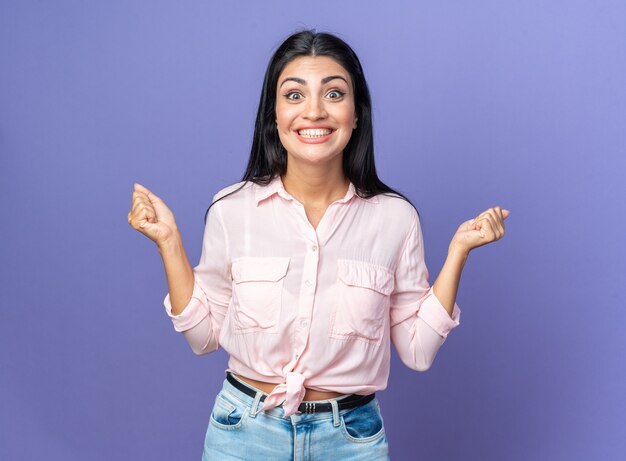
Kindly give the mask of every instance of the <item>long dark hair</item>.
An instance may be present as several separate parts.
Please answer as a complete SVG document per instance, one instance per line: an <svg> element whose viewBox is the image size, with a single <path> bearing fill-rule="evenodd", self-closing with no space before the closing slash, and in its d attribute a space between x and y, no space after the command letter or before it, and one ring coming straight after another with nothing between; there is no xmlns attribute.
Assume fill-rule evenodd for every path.
<svg viewBox="0 0 626 461"><path fill-rule="evenodd" d="M357 194L364 199L383 193L396 195L410 202L405 196L389 187L379 179L375 169L371 100L369 91L359 59L350 46L338 37L328 33L318 33L313 30L304 30L289 36L277 49L270 60L265 75L257 114L251 152L245 172L242 178L243 186L249 181L266 186L276 175L283 175L287 169L287 152L280 140L276 124L276 106L278 78L287 64L299 56L327 56L338 62L349 74L352 80L356 115L359 122L343 152L343 172L354 186ZM220 198L220 199L238 191L240 188Z"/></svg>

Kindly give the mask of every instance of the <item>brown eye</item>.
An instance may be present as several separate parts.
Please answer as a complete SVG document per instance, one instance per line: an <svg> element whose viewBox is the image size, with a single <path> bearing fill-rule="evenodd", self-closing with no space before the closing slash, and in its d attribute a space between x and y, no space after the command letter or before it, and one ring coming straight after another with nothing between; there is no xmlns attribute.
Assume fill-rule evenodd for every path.
<svg viewBox="0 0 626 461"><path fill-rule="evenodd" d="M331 99L339 99L345 95L346 94L338 90L332 90L328 92L327 97L329 97Z"/></svg>
<svg viewBox="0 0 626 461"><path fill-rule="evenodd" d="M300 93L296 92L290 92L285 95L285 96L288 100L297 101L295 100L299 100L303 97L302 96Z"/></svg>

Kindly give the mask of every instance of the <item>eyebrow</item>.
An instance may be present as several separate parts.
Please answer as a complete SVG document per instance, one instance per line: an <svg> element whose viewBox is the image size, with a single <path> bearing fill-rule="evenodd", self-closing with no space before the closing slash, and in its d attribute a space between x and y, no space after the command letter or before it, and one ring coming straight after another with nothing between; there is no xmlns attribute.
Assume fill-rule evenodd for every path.
<svg viewBox="0 0 626 461"><path fill-rule="evenodd" d="M335 79L339 79L343 80L346 84L348 84L347 80L343 77L339 75L332 75L330 76L324 77L321 81L322 84L325 84ZM301 85L306 85L307 83L305 80L297 77L288 77L283 80L283 81L279 87L283 87L281 86L288 81L293 81Z"/></svg>

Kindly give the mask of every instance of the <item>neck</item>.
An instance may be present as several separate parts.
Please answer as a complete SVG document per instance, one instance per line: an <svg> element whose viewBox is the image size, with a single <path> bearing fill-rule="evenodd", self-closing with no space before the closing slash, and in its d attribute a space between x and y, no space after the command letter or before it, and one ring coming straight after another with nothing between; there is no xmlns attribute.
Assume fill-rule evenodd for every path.
<svg viewBox="0 0 626 461"><path fill-rule="evenodd" d="M287 171L282 178L284 189L297 200L305 206L310 205L316 206L327 205L334 201L344 197L349 187L349 180L344 176L341 161L341 156L337 156L338 162L333 162L333 165L312 165L308 164L304 165L292 161L288 161Z"/></svg>

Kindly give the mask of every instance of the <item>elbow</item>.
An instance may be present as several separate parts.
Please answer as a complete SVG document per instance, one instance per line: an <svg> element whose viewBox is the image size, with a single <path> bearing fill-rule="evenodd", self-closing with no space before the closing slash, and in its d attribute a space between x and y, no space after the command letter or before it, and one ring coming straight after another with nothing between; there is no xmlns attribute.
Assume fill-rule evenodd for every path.
<svg viewBox="0 0 626 461"><path fill-rule="evenodd" d="M189 345L191 349L195 355L205 355L211 353L219 348L219 343L216 336L211 334L203 334L195 335L190 331L185 333L186 338Z"/></svg>
<svg viewBox="0 0 626 461"><path fill-rule="evenodd" d="M192 347L192 350L194 354L199 356L208 354L218 349L216 348L202 348Z"/></svg>
<svg viewBox="0 0 626 461"><path fill-rule="evenodd" d="M192 350L195 355L205 355L215 351L219 348L219 343L218 345L216 341L213 345L213 341L209 341L201 347L199 347L199 345L190 344Z"/></svg>
<svg viewBox="0 0 626 461"><path fill-rule="evenodd" d="M204 348L200 348L192 346L191 348L194 354L197 355L204 355L209 353L210 352L209 350Z"/></svg>
<svg viewBox="0 0 626 461"><path fill-rule="evenodd" d="M407 365L409 368L415 371L422 372L428 371L431 367L433 362L423 361L417 361Z"/></svg>
<svg viewBox="0 0 626 461"><path fill-rule="evenodd" d="M206 316L200 323L189 329L182 332L188 344L195 355L204 355L219 349L219 342L218 340L219 334L214 331L208 322Z"/></svg>
<svg viewBox="0 0 626 461"><path fill-rule="evenodd" d="M424 372L429 370L432 364L431 363L427 363L425 364L419 364L413 369L416 371L420 372Z"/></svg>
<svg viewBox="0 0 626 461"><path fill-rule="evenodd" d="M430 357L423 353L417 352L410 357L401 357L404 364L410 369L415 371L422 372L428 371L431 367L434 361L434 356Z"/></svg>

